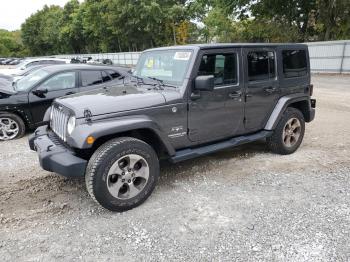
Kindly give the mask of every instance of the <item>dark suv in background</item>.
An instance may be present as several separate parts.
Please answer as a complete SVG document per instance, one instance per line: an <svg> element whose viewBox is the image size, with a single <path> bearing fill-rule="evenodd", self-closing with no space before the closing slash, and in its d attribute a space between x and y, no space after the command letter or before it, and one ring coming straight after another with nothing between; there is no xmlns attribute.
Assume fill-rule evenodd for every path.
<svg viewBox="0 0 350 262"><path fill-rule="evenodd" d="M132 75L138 81L126 81L117 87L109 87L57 99L49 111L45 120L50 122L49 126L40 127L29 139L30 148L37 151L41 166L46 170L70 177L85 177L87 190L95 201L107 209L115 211L124 211L137 206L147 199L155 187L159 176L159 159L164 158L174 163L265 138L270 149L279 154L290 154L296 151L302 142L305 130L305 123L314 120L316 100L311 99L313 87L310 83L310 65L307 45L298 44L219 44L215 45L200 45L159 48L143 52Z"/></svg>
<svg viewBox="0 0 350 262"><path fill-rule="evenodd" d="M51 105L53 100L56 98L94 89L104 87L120 77L127 74L125 70L120 68L107 66L73 65L58 65L43 67L24 77L5 88L3 85L0 89L0 141L9 140L22 137L27 129L32 129L44 124L43 119L45 112Z"/></svg>

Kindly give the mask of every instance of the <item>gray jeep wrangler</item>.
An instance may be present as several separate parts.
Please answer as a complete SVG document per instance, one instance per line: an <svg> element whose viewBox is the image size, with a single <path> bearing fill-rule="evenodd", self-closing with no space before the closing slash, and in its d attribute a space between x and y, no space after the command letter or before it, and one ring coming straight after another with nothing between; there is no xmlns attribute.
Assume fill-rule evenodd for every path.
<svg viewBox="0 0 350 262"><path fill-rule="evenodd" d="M132 75L125 77L118 84L57 99L45 115L46 121L50 121L49 125L38 128L29 140L31 149L37 151L42 168L68 177L85 177L87 190L95 201L107 209L114 211L124 211L138 206L149 197L156 185L159 175L159 160L164 158L174 163L265 138L269 149L279 154L291 154L301 145L305 130L305 123L314 120L316 101L311 98L313 87L310 83L310 65L307 45L298 44L213 44L205 45L179 46L153 49L143 52Z"/></svg>

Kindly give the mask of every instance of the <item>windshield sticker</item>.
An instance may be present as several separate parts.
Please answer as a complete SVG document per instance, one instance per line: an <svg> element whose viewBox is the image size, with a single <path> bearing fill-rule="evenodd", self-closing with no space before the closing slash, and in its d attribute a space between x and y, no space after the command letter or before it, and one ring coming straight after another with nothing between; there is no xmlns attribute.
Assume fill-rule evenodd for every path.
<svg viewBox="0 0 350 262"><path fill-rule="evenodd" d="M182 60L186 61L190 59L191 53L192 52L176 52L174 56L174 59L177 60Z"/></svg>
<svg viewBox="0 0 350 262"><path fill-rule="evenodd" d="M149 68L153 68L154 62L154 61L152 58L148 60L146 65L148 69Z"/></svg>

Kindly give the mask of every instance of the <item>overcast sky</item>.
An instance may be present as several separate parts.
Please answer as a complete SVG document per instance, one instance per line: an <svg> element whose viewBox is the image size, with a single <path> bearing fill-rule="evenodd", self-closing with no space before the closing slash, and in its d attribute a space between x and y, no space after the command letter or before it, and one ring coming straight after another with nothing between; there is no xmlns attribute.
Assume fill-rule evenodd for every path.
<svg viewBox="0 0 350 262"><path fill-rule="evenodd" d="M54 5L52 4L63 6L69 0L0 0L0 29L6 29L10 31L20 29L21 24L32 14L43 7L45 4L50 5Z"/></svg>

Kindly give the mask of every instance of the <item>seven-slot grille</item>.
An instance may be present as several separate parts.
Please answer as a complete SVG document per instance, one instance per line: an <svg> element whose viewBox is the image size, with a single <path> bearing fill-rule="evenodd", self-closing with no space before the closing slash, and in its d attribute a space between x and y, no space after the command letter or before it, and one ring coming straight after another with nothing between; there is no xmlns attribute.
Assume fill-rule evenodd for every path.
<svg viewBox="0 0 350 262"><path fill-rule="evenodd" d="M52 110L51 115L51 119L50 126L53 131L58 137L64 141L66 141L67 135L67 126L69 118L69 117L68 113L64 110L62 106L57 105L53 105L51 109Z"/></svg>

